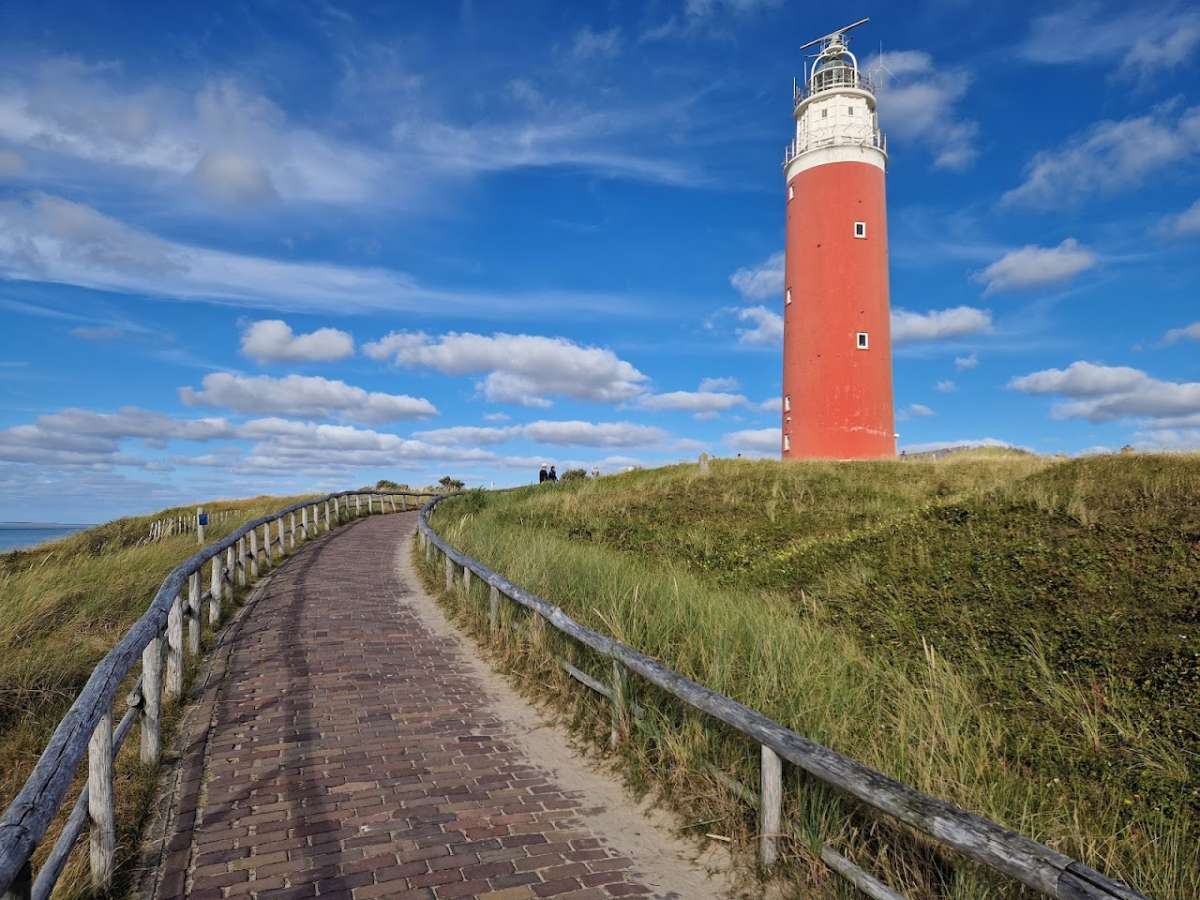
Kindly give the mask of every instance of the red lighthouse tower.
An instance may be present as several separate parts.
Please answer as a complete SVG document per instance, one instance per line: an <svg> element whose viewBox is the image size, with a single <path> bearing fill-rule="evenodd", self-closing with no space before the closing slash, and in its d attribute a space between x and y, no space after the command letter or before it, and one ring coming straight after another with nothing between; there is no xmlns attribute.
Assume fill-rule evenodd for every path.
<svg viewBox="0 0 1200 900"><path fill-rule="evenodd" d="M820 46L810 68L806 63L804 87L794 86L795 138L786 151L786 238L782 453L784 458L878 458L895 456L885 188L886 143L878 124L874 91L847 45L845 32L868 20L864 19L804 46Z"/></svg>

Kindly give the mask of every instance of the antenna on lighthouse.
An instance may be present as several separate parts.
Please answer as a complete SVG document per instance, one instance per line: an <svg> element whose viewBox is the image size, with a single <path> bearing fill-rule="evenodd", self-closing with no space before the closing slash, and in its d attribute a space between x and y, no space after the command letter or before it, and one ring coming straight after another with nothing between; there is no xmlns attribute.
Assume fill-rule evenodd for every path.
<svg viewBox="0 0 1200 900"><path fill-rule="evenodd" d="M815 45L842 35L846 32L854 28L869 22L869 17L865 17L835 31L804 44L798 49L803 50Z"/></svg>

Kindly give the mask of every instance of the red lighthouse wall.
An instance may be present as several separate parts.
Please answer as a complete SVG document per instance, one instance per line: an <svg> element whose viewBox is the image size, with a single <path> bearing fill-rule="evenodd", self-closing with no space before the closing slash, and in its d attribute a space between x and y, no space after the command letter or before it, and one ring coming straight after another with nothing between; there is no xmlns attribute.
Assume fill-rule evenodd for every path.
<svg viewBox="0 0 1200 900"><path fill-rule="evenodd" d="M808 168L792 177L787 205L785 287L790 290L791 304L785 304L783 448L784 458L874 458L895 456L884 170L864 162L835 161ZM866 224L866 237L855 237L855 222ZM857 334L868 334L868 348L859 349Z"/></svg>

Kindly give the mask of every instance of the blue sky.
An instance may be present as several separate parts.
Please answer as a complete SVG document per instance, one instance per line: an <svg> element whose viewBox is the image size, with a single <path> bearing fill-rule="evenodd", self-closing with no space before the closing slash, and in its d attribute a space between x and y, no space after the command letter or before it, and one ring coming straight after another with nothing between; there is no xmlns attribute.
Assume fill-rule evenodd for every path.
<svg viewBox="0 0 1200 900"><path fill-rule="evenodd" d="M896 397L902 448L984 439L1066 454L1125 445L1178 450L1200 446L1200 12L1183 3L971 4L952 0L825 13L813 5L767 0L658 0L646 3L463 2L456 4L6 4L0 16L0 519L97 520L211 497L353 486L383 477L422 484L446 474L497 486L529 480L540 462L617 469L712 454L772 453L777 445L784 146L791 137L790 94L804 42L865 14L852 48L883 78L878 100L891 154L888 177Z"/></svg>

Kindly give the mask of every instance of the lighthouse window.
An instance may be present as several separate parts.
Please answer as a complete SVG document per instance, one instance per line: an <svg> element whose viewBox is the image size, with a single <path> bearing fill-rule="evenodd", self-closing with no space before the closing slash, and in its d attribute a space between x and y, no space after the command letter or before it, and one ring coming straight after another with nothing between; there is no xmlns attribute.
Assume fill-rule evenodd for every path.
<svg viewBox="0 0 1200 900"><path fill-rule="evenodd" d="M792 302L792 293L789 287L785 292L785 305L790 305Z"/></svg>
<svg viewBox="0 0 1200 900"><path fill-rule="evenodd" d="M855 111L853 106L852 106L848 108L848 114L852 116L854 115L854 111Z"/></svg>
<svg viewBox="0 0 1200 900"><path fill-rule="evenodd" d="M822 118L826 118L828 114L828 110L826 109L822 109L821 114L822 114Z"/></svg>
<svg viewBox="0 0 1200 900"><path fill-rule="evenodd" d="M866 235L866 223L859 221L854 223L854 237L860 239L865 239Z"/></svg>
<svg viewBox="0 0 1200 900"><path fill-rule="evenodd" d="M790 451L790 435L784 433L783 438L783 448L785 452Z"/></svg>
<svg viewBox="0 0 1200 900"><path fill-rule="evenodd" d="M784 410L786 413L790 413L791 407L790 395L786 395L784 398Z"/></svg>
<svg viewBox="0 0 1200 900"><path fill-rule="evenodd" d="M858 349L869 349L869 334L865 332L858 332L856 338L856 345Z"/></svg>
<svg viewBox="0 0 1200 900"><path fill-rule="evenodd" d="M794 199L794 187L790 184L788 187L788 199L790 200Z"/></svg>

